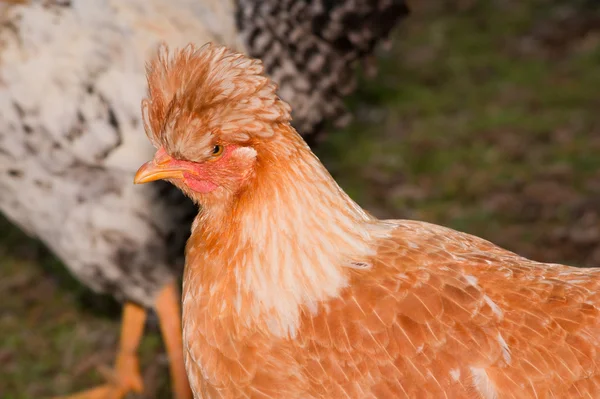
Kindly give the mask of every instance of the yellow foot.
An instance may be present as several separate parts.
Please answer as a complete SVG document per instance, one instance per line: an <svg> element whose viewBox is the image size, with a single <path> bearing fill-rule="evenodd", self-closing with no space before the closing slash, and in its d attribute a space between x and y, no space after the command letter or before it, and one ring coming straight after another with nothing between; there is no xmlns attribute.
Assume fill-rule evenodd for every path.
<svg viewBox="0 0 600 399"><path fill-rule="evenodd" d="M53 399L122 399L130 392L142 393L143 389L143 382L139 370L138 358L134 355L119 354L116 363L116 367L114 371L102 371L108 381L107 384L75 394Z"/></svg>

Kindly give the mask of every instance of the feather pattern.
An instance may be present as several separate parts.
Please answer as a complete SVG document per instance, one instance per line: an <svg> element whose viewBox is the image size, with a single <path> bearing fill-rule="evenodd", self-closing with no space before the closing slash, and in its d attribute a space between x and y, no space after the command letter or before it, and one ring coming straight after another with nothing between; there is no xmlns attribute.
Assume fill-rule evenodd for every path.
<svg viewBox="0 0 600 399"><path fill-rule="evenodd" d="M346 124L352 116L346 110L342 100L344 95L350 93L356 85L355 64L359 61L366 61L371 55L376 44L387 37L399 19L407 15L409 11L404 0L371 0L341 1L311 0L305 1L283 0L267 2L259 2L251 0L238 0L237 24L247 45L249 55L264 62L266 72L279 84L281 97L292 105L295 127L306 136L322 132L323 121L331 121L338 126Z"/></svg>
<svg viewBox="0 0 600 399"><path fill-rule="evenodd" d="M210 119L214 125L209 141L205 132L193 129L184 134L172 128L148 132L162 152L178 155L187 139L209 148L216 141L229 148L221 160L184 157L173 162L186 162L190 170L215 170L214 174L201 175L222 186L210 192L197 192L187 187L185 179L172 181L203 206L194 223L187 246L183 291L183 328L187 373L196 398L526 398L566 398L595 397L600 391L600 269L584 269L536 262L519 256L478 237L428 223L404 220L378 220L365 212L343 192L291 125L289 111L273 90L262 90L263 72L258 61L239 80L236 70L243 56L221 47L208 45L196 51L188 66L198 73L193 87L180 87L210 100L208 104L172 102L181 118L196 120ZM160 82L179 72L177 56L165 63L167 74L150 68L151 95L166 96ZM248 133L242 137L221 134L217 117L234 108L240 117L238 130ZM222 87L243 85L244 89L226 94L215 106L210 99L223 93ZM238 109L240 103L262 104L264 109ZM263 119L264 113L278 116L270 120ZM265 127L254 132L245 125Z"/></svg>
<svg viewBox="0 0 600 399"><path fill-rule="evenodd" d="M264 236L237 250L219 245L206 237L223 240L225 232L209 234L212 224L197 226L188 245L188 256L184 287L184 335L188 352L188 372L211 398L260 397L304 397L321 398L446 397L483 398L580 397L598 392L600 315L598 311L600 272L534 262L499 248L482 239L434 225L412 221L364 221L348 218L357 224L351 229L365 234L365 242L374 247L372 255L339 252L335 277L317 274L316 282L329 291L327 297L316 293L302 275L295 274L292 287L277 269L277 264L293 275L310 266L318 274L318 258L338 238L335 234L307 250L296 244L307 238L324 239L318 229L328 232L336 221L319 211L320 224L303 215L310 228L298 225L298 219L274 220L282 215L295 216L293 208L273 215L270 235L285 235L286 223L296 222L290 241L278 239L276 260L260 260L271 252ZM254 310L252 303L268 304L271 300L286 308L274 309L293 319L293 327L282 336L280 328L273 328L272 314ZM241 285L235 278L243 270L250 274L255 268L273 277L262 282L248 277ZM359 259L370 266L366 269L344 268L346 261ZM297 202L296 198L284 197L280 205L261 203L267 209ZM296 287L308 297L286 300ZM240 246L230 230L226 245ZM259 213L255 213L256 232L261 231ZM377 225L381 234L367 234ZM342 198L336 206L347 206ZM309 238L299 234L310 231Z"/></svg>

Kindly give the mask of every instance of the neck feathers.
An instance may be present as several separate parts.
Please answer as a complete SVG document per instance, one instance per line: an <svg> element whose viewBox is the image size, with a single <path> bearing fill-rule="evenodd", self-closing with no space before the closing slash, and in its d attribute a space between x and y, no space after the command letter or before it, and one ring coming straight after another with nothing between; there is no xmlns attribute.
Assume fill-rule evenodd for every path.
<svg viewBox="0 0 600 399"><path fill-rule="evenodd" d="M230 283L221 285L234 299L224 295L221 301L233 300L232 307L247 325L262 321L271 333L282 336L295 334L302 307L311 309L315 303L336 296L347 284L348 268L357 263L366 262L375 253L372 244L374 219L365 212L345 194L301 139L290 129L291 140L269 141L270 151L263 149L252 187L239 197L228 215L213 221L209 209L200 217L197 232L213 250L207 251L219 259L218 273L199 283L206 284L215 279ZM200 264L187 267L205 267Z"/></svg>

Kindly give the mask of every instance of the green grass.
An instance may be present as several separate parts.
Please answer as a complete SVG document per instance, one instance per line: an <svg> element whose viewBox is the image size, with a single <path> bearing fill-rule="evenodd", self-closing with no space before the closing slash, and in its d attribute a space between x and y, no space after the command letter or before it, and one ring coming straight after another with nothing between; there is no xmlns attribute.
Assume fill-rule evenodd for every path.
<svg viewBox="0 0 600 399"><path fill-rule="evenodd" d="M48 397L57 394L73 393L103 382L99 369L104 366L112 366L118 337L120 307L109 298L94 295L76 281L59 262L47 253L40 244L28 238L1 219L0 224L0 290L2 297L0 308L0 361L2 368L0 375L0 399L28 399ZM150 328L141 345L142 363L145 367L144 376L151 397L168 397L168 372L161 342L155 328Z"/></svg>
<svg viewBox="0 0 600 399"><path fill-rule="evenodd" d="M582 225L581 215L587 209L597 216L600 189L596 183L600 175L600 121L598 117L600 77L597 67L600 54L600 29L572 34L573 27L600 16L599 9L574 3L569 18L559 17L568 8L556 1L536 0L529 3L464 1L462 10L431 1L421 2L409 22L397 35L397 42L391 54L383 56L378 79L362 81L361 91L348 103L359 117L352 126L334 132L318 154L342 184L362 204L384 217L411 217L443 224L485 237L521 254L541 260L586 265L600 264L600 250L595 246L580 242L572 237Z"/></svg>
<svg viewBox="0 0 600 399"><path fill-rule="evenodd" d="M349 127L332 131L317 153L348 193L377 216L419 219L442 224L485 237L509 249L538 260L587 266L600 264L600 126L598 88L600 84L600 29L574 33L593 18L600 22L600 13L583 1L568 3L548 0L516 1L425 1L415 2L413 15L397 33L393 51L381 56L380 71L376 79L361 79L361 90L347 101L357 118ZM74 392L102 381L96 367L112 363L118 335L119 307L108 299L95 297L77 283L40 245L30 240L2 221L0 225L0 365L0 399L38 398ZM169 397L163 348L155 327L150 329L142 344L142 365L147 390L146 397ZM561 19L568 7L576 11Z"/></svg>

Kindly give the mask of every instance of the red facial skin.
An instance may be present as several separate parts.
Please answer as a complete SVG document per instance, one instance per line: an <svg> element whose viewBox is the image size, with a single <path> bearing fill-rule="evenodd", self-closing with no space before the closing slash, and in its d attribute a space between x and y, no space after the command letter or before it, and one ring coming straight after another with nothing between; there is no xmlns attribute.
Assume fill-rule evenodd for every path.
<svg viewBox="0 0 600 399"><path fill-rule="evenodd" d="M183 177L184 175L184 181L187 186L191 189L197 192L202 193L208 193L214 191L218 186L210 180L202 180L198 179L195 175L184 171Z"/></svg>
<svg viewBox="0 0 600 399"><path fill-rule="evenodd" d="M183 181L192 190L199 193L210 193L220 186L219 182L224 174L231 166L231 156L234 150L240 146L228 145L224 147L223 153L217 158L198 163L184 160L180 160L170 157L162 147L157 150L155 157L155 163L166 166L169 168L183 169Z"/></svg>

